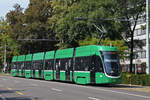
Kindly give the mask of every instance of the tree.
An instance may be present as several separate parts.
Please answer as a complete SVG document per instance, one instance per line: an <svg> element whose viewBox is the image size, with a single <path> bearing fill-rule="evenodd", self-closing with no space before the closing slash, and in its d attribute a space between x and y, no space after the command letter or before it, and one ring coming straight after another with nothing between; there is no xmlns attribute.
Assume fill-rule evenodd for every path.
<svg viewBox="0 0 150 100"><path fill-rule="evenodd" d="M134 44L134 38L133 40L134 34L136 32L134 32L139 19L142 20L144 19L145 15L144 16L146 1L144 0L128 0L120 1L122 0L117 0L118 4L117 2L118 6L118 9L116 13L117 13L119 19L120 18L124 20L124 21L121 22L122 26L122 30L124 30L123 38L124 38L127 44L130 49L130 72L132 72L133 58L134 54L133 56L133 50L135 45Z"/></svg>
<svg viewBox="0 0 150 100"><path fill-rule="evenodd" d="M71 47L75 47L79 45L78 42L80 40L84 40L87 35L91 37L92 37L94 33L97 38L99 36L99 32L96 29L92 24L93 23L97 24L95 25L101 26L101 25L105 27L107 31L106 36L110 38L115 40L117 38L121 39L121 35L119 31L119 27L120 27L119 23L114 21L107 21L103 19L115 17L114 16L114 15L115 14L108 9L115 7L115 4L112 4L117 0L111 0L111 2L110 2L107 0L107 2L102 0L74 0L75 1L71 3L67 3L70 1L71 2L72 0L60 0L62 1L57 0L53 0L52 6L53 8L53 15L49 20L50 25L56 34L56 35L60 41L58 45L61 48ZM83 20L79 20L75 18L77 17L79 17L83 18ZM108 10L107 12L106 7L106 5Z"/></svg>
<svg viewBox="0 0 150 100"><path fill-rule="evenodd" d="M15 40L11 38L10 35L10 27L6 20L5 20L1 18L0 21L0 64L2 64L4 60L4 47L5 43L7 46L6 51L7 49L7 55L6 53L7 57L7 62L10 63L11 61L12 56L17 55L18 55L19 51L18 50L18 44L14 41Z"/></svg>
<svg viewBox="0 0 150 100"><path fill-rule="evenodd" d="M30 0L30 1L29 5L27 9L26 8L23 14L22 9L17 3L17 8L15 5L15 10L11 11L7 14L7 19L11 26L12 34L16 34L14 35L13 35L17 41L20 40L21 48L20 48L21 53L25 54L26 53L31 53L35 52L46 51L50 50L55 49L55 46L53 46L57 43L55 40L55 34L53 34L53 31L48 27L47 22L48 18L51 17L51 10L52 12L51 4L51 0ZM36 39L48 39L53 41L38 41ZM36 40L34 41L22 41L25 39L34 39ZM24 49L25 48L27 49Z"/></svg>

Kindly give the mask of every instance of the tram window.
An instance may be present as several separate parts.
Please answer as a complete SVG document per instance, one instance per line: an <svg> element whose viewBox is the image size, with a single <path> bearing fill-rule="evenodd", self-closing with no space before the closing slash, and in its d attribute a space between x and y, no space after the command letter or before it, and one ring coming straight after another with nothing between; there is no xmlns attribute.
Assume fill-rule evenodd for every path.
<svg viewBox="0 0 150 100"><path fill-rule="evenodd" d="M98 56L94 55L93 57L92 55L91 68L93 68L95 71L100 72L105 72L103 70L103 66L101 58Z"/></svg>
<svg viewBox="0 0 150 100"><path fill-rule="evenodd" d="M76 58L75 63L75 70L82 71L89 71L90 59L92 58L89 56L85 56L87 57L80 57Z"/></svg>
<svg viewBox="0 0 150 100"><path fill-rule="evenodd" d="M17 67L19 66L18 62L16 62L16 69L20 69Z"/></svg>
<svg viewBox="0 0 150 100"><path fill-rule="evenodd" d="M36 70L41 69L43 69L43 61L34 61L34 67Z"/></svg>
<svg viewBox="0 0 150 100"><path fill-rule="evenodd" d="M31 65L31 62L27 61L26 64L26 69L30 69Z"/></svg>
<svg viewBox="0 0 150 100"><path fill-rule="evenodd" d="M65 70L65 66L67 61L67 59L61 59L60 62L60 67L59 65L60 69L61 70Z"/></svg>
<svg viewBox="0 0 150 100"><path fill-rule="evenodd" d="M11 65L12 69L16 69L16 63L12 63Z"/></svg>
<svg viewBox="0 0 150 100"><path fill-rule="evenodd" d="M60 69L61 64L61 60L60 59L56 59L56 71L59 71Z"/></svg>
<svg viewBox="0 0 150 100"><path fill-rule="evenodd" d="M54 60L52 59L50 60L46 60L45 63L45 70L52 70L54 62Z"/></svg>
<svg viewBox="0 0 150 100"><path fill-rule="evenodd" d="M64 71L69 67L70 69L72 61L71 58L64 58L62 59L57 59L56 62L57 67L59 67L59 69Z"/></svg>
<svg viewBox="0 0 150 100"><path fill-rule="evenodd" d="M24 62L17 62L17 69L21 69L24 68Z"/></svg>

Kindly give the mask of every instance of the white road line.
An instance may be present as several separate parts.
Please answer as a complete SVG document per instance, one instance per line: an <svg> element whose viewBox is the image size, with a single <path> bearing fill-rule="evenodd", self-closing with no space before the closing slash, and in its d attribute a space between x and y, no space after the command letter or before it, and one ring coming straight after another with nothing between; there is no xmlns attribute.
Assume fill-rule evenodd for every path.
<svg viewBox="0 0 150 100"><path fill-rule="evenodd" d="M62 90L54 88L51 88L51 90L57 91L61 92Z"/></svg>
<svg viewBox="0 0 150 100"><path fill-rule="evenodd" d="M2 96L0 94L0 98L3 100L7 100Z"/></svg>
<svg viewBox="0 0 150 100"><path fill-rule="evenodd" d="M40 86L36 84L35 84L31 84L31 86Z"/></svg>
<svg viewBox="0 0 150 100"><path fill-rule="evenodd" d="M6 80L8 79L1 79L5 81Z"/></svg>
<svg viewBox="0 0 150 100"><path fill-rule="evenodd" d="M20 83L20 82L15 80L14 82L16 83Z"/></svg>
<svg viewBox="0 0 150 100"><path fill-rule="evenodd" d="M88 97L88 99L95 100L100 100L100 99L92 97Z"/></svg>

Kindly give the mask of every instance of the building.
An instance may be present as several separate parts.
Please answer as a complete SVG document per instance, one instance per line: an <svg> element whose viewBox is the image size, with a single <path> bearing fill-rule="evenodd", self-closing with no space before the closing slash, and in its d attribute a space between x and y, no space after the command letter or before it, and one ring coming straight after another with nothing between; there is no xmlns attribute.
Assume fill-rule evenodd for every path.
<svg viewBox="0 0 150 100"><path fill-rule="evenodd" d="M145 73L146 71L146 30L145 25L146 27L146 22L143 20L142 20L138 21L138 22L134 32L134 53L133 62L133 66L132 71L136 73ZM127 60L121 61L122 69L123 72L129 72L130 70L129 65L130 67L130 61L129 59Z"/></svg>

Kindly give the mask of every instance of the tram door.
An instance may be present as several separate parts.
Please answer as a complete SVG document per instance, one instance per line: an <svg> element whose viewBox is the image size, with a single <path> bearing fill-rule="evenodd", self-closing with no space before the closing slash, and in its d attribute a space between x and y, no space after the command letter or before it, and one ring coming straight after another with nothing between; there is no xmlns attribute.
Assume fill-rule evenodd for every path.
<svg viewBox="0 0 150 100"><path fill-rule="evenodd" d="M65 71L66 81L70 81L70 73L71 63L71 59L67 61L65 65Z"/></svg>
<svg viewBox="0 0 150 100"><path fill-rule="evenodd" d="M58 60L57 58L56 63L56 80L60 80L60 72L61 60Z"/></svg>
<svg viewBox="0 0 150 100"><path fill-rule="evenodd" d="M39 68L39 78L41 78L41 75L42 71L40 67Z"/></svg>
<svg viewBox="0 0 150 100"><path fill-rule="evenodd" d="M96 62L95 64L96 58L95 54L94 56L92 56L90 68L90 71L91 83L95 83L95 78L96 68L96 64L95 66Z"/></svg>
<svg viewBox="0 0 150 100"><path fill-rule="evenodd" d="M32 68L33 74L33 78L35 78L35 70L36 66L35 68L35 63L34 61Z"/></svg>
<svg viewBox="0 0 150 100"><path fill-rule="evenodd" d="M18 61L17 66L17 76L19 76L19 69L20 63Z"/></svg>
<svg viewBox="0 0 150 100"><path fill-rule="evenodd" d="M24 63L22 63L21 66L21 76L25 76L23 75L24 69Z"/></svg>

